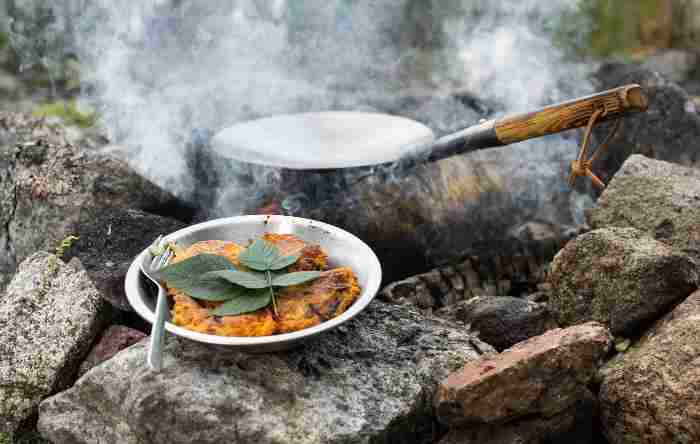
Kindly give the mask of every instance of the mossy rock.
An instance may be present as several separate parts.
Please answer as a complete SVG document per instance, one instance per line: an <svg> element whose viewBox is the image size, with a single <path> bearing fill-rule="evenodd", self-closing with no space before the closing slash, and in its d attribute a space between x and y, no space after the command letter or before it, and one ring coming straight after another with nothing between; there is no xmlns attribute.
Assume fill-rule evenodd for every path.
<svg viewBox="0 0 700 444"><path fill-rule="evenodd" d="M67 123L76 125L82 128L87 128L93 126L97 120L97 115L95 111L91 109L83 109L79 107L76 101L72 100L67 102L61 101L44 104L34 111L33 115L37 117L58 117Z"/></svg>

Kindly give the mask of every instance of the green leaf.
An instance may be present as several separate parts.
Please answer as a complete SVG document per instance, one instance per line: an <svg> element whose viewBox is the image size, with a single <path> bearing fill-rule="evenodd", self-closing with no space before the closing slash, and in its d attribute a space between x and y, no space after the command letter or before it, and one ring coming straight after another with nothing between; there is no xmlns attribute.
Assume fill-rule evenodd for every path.
<svg viewBox="0 0 700 444"><path fill-rule="evenodd" d="M199 279L198 283L193 281L192 285L182 288L176 287L193 298L208 301L226 301L241 295L246 290L238 286L237 286L225 280L219 279Z"/></svg>
<svg viewBox="0 0 700 444"><path fill-rule="evenodd" d="M287 267L295 263L301 257L301 253L294 253L289 255L283 256L279 256L270 264L269 270L274 270L274 271L282 269Z"/></svg>
<svg viewBox="0 0 700 444"><path fill-rule="evenodd" d="M231 270L235 269L234 265L224 257L210 254L200 254L176 263L169 265L158 271L158 276L164 280L169 287L173 287L182 290L186 287L201 280L201 276L210 271L223 270Z"/></svg>
<svg viewBox="0 0 700 444"><path fill-rule="evenodd" d="M240 296L226 302L216 309L211 312L212 315L220 316L235 315L252 312L256 311L269 305L271 301L271 292L267 289L263 289L261 290L248 290Z"/></svg>
<svg viewBox="0 0 700 444"><path fill-rule="evenodd" d="M238 259L240 263L252 269L260 271L265 271L269 270L271 265L279 256L279 250L272 244L261 239L256 240L242 252L239 254Z"/></svg>
<svg viewBox="0 0 700 444"><path fill-rule="evenodd" d="M236 285L251 289L260 289L268 287L268 282L266 276L261 273L251 272L236 270L221 270L219 271L213 271L205 274L206 278L214 277L222 279Z"/></svg>
<svg viewBox="0 0 700 444"><path fill-rule="evenodd" d="M286 286L297 285L320 277L321 272L317 271L304 271L300 272L296 272L278 275L274 276L272 280L272 286Z"/></svg>

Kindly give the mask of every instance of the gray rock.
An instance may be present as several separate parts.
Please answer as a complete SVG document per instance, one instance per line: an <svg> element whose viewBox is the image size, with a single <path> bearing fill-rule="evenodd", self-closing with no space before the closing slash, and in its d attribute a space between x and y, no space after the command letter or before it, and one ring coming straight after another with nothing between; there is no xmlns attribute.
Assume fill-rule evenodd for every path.
<svg viewBox="0 0 700 444"><path fill-rule="evenodd" d="M471 331L478 335L480 339L488 343L501 351L529 338L539 335L558 326L548 311L545 305L529 301L525 299L507 296L493 297L487 296L483 297L476 297L439 310L436 315L461 322L469 325Z"/></svg>
<svg viewBox="0 0 700 444"><path fill-rule="evenodd" d="M662 319L631 348L627 352L618 355L603 368L600 398L604 430L610 444L622 444L673 443L688 444L700 442L700 291L694 293Z"/></svg>
<svg viewBox="0 0 700 444"><path fill-rule="evenodd" d="M453 429L438 444L594 444L603 442L598 427L598 402L594 395L587 391L583 398L575 402L572 407L551 417L534 417L504 424L474 426L463 429Z"/></svg>
<svg viewBox="0 0 700 444"><path fill-rule="evenodd" d="M677 84L669 81L660 74L631 65L620 63L609 63L602 66L595 75L599 89L607 89L630 83L637 83L644 87L649 99L649 111L630 118L622 119L620 130L607 149L598 159L594 165L594 170L607 184L620 168L628 157L634 154L640 154L657 159L689 166L700 166L700 151L695 148L700 137L700 115L693 99ZM594 131L595 139L602 141L610 131L609 125L598 125Z"/></svg>
<svg viewBox="0 0 700 444"><path fill-rule="evenodd" d="M365 311L349 322L301 348L281 353L262 355L246 354L230 349L211 349L200 344L170 336L166 341L163 372L154 374L145 367L145 342L134 345L89 372L70 389L43 402L40 409L39 429L44 437L54 442L69 443L213 443L228 442L265 444L272 443L430 443L434 437L435 426L431 400L438 382L452 371L486 353L493 356L493 349L467 333L450 326L444 321L427 319L411 308L374 301Z"/></svg>
<svg viewBox="0 0 700 444"><path fill-rule="evenodd" d="M108 310L77 259L66 264L55 256L47 253L36 253L23 262L0 302L0 354L3 358L0 362L0 433L12 434L35 414L41 400L71 384L80 363L108 316Z"/></svg>
<svg viewBox="0 0 700 444"><path fill-rule="evenodd" d="M469 363L457 372L453 373L440 384L435 402L439 421L454 427L463 427L484 424L501 424L518 419L537 416L551 417L568 409L576 402L587 397L586 385L597 372L599 364L610 348L612 339L607 329L596 323L588 323L564 329L556 329L518 344L494 357Z"/></svg>
<svg viewBox="0 0 700 444"><path fill-rule="evenodd" d="M78 257L95 285L106 299L115 307L125 311L133 311L124 293L124 279L129 266L136 256L156 239L158 235L171 233L187 225L183 222L135 210L116 208L108 209L86 209L82 211L77 221L68 228L68 232L78 237L64 252L63 258Z"/></svg>
<svg viewBox="0 0 700 444"><path fill-rule="evenodd" d="M14 271L14 265L38 250L52 250L69 234L68 227L79 219L81 212L91 209L115 207L140 209L156 213L180 210L180 214L187 216L187 207L171 195L139 175L124 162L115 158L80 148L67 142L64 131L59 126L46 124L43 120L26 115L1 112L0 117L0 246L5 248L0 260L0 289Z"/></svg>
<svg viewBox="0 0 700 444"><path fill-rule="evenodd" d="M629 336L637 334L648 323L663 315L676 303L683 300L696 289L700 280L697 263L684 253L656 240L634 228L605 228L589 232L570 242L554 259L548 279L552 286L548 306L560 325L567 326L591 320L597 321L607 326L615 336Z"/></svg>
<svg viewBox="0 0 700 444"><path fill-rule="evenodd" d="M589 224L594 228L617 227L632 227L645 232L660 241L685 251L693 257L700 260L700 170L652 159L639 155L634 155L629 158L598 200L597 206L588 212Z"/></svg>

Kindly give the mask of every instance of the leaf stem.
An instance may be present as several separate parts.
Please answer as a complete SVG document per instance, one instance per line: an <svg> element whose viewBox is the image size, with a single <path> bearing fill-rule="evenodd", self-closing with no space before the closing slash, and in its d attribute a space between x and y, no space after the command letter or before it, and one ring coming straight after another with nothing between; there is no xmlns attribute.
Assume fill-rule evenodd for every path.
<svg viewBox="0 0 700 444"><path fill-rule="evenodd" d="M272 278L270 270L267 270L266 272L268 284L272 301L274 314L277 319L278 316L278 312L275 295L272 283Z"/></svg>

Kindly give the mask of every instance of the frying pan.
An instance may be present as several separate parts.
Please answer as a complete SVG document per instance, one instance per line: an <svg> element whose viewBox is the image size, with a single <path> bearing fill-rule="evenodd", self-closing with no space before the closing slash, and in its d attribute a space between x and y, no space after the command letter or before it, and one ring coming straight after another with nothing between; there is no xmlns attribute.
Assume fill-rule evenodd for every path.
<svg viewBox="0 0 700 444"><path fill-rule="evenodd" d="M506 254L521 254L519 242L510 242L505 221L489 223L489 229L476 233L471 232L489 212L475 212L473 205L482 198L489 202L499 202L495 185L472 178L478 165L456 157L452 162L429 162L484 148L496 147L584 126L596 115L600 123L647 110L647 96L640 86L632 84L525 113L484 122L436 140L431 130L422 124L406 118L384 114L352 112L331 112L282 115L240 123L224 129L206 141L196 153L203 179L199 187L203 190L224 186L231 171L241 174L240 184L256 183L268 171L279 175L279 184L261 195L253 188L250 196L244 195L244 213L281 213L287 211L295 215L323 221L341 227L367 242L381 259L386 283L417 274L467 255L490 255L494 248ZM204 190L201 201L205 208L214 204ZM233 205L241 205L240 199L235 192Z"/></svg>
<svg viewBox="0 0 700 444"><path fill-rule="evenodd" d="M603 92L546 107L535 111L483 122L436 140L431 130L418 122L405 118L386 114L336 111L281 115L240 123L224 129L211 138L211 148L221 156L237 161L286 169L305 170L344 169L389 164L399 161L407 165L429 162L481 149L502 146L595 123L617 119L633 113L647 111L648 100L643 89L638 84L630 84Z"/></svg>

